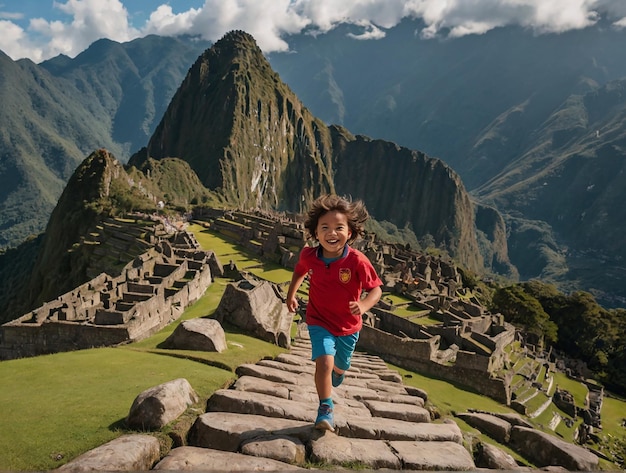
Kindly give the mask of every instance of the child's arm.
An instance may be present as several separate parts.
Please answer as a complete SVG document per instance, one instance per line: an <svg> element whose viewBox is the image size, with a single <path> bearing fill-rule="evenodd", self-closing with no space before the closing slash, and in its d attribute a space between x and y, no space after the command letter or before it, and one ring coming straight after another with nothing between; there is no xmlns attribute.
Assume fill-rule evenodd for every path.
<svg viewBox="0 0 626 473"><path fill-rule="evenodd" d="M379 285L368 292L367 296L359 301L351 301L349 304L350 308L350 312L355 315L361 315L369 310L379 301L382 294L382 290Z"/></svg>
<svg viewBox="0 0 626 473"><path fill-rule="evenodd" d="M286 302L287 307L290 312L295 313L298 307L298 302L295 295L300 286L306 277L306 273L298 276L294 271L292 278L288 291L287 295Z"/></svg>

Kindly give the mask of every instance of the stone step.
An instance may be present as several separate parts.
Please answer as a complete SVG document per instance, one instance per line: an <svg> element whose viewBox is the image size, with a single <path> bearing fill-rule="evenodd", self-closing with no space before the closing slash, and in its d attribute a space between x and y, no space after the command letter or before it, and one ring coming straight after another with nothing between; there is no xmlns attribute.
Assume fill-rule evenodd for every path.
<svg viewBox="0 0 626 473"><path fill-rule="evenodd" d="M357 353L342 385L333 389L335 432L319 431L314 428L318 402L314 381L315 364L310 359L310 342L305 339L297 339L289 352L270 360L262 360L255 364L240 365L236 370L239 379L229 388L216 391L207 401L206 412L198 417L189 432L188 441L194 458L206 451L227 451L232 455L259 456L293 466L303 466L308 463L378 469L475 470L471 455L463 445L462 431L454 421L448 419L442 423L432 423L429 411L423 407L428 394L423 391L403 385L401 376L388 368L382 360L374 356ZM158 470L179 467L180 447L173 450L158 466ZM191 468L215 471L208 459Z"/></svg>
<svg viewBox="0 0 626 473"><path fill-rule="evenodd" d="M333 388L335 432L314 429L318 401L314 380L314 364L310 359L310 345L307 339L297 339L289 353L281 354L274 359L241 365L236 370L239 379L229 388L217 390L207 401L206 412L199 415L189 430L185 445L174 448L154 466L154 470L219 472L228 471L281 471L324 468L330 469L446 470L453 471L476 470L472 456L463 443L463 435L458 425L451 419L432 423L429 411L423 407L428 395L423 390L408 387L377 357L355 353L354 363L341 386ZM123 444L113 455L123 459L130 454ZM67 466L81 472L79 462Z"/></svg>

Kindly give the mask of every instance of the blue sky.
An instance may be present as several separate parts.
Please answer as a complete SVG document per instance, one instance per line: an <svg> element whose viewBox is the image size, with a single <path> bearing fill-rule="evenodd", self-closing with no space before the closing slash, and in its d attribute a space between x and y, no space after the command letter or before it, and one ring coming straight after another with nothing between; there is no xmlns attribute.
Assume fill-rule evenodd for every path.
<svg viewBox="0 0 626 473"><path fill-rule="evenodd" d="M359 26L361 32L354 40L374 40L384 37L386 29L393 27L403 18L421 18L426 26L415 34L425 40L444 35L455 37L471 34L482 34L492 29L509 25L519 25L532 30L537 34L554 33L589 27L602 18L607 18L615 28L626 28L626 0L169 0L0 0L0 50L14 59L27 58L39 62L62 53L74 57L96 40L103 38L124 42L151 34L168 35L193 34L215 42L231 29L241 29L253 35L263 52L284 51L290 49L283 37L305 30L324 33L345 22Z"/></svg>
<svg viewBox="0 0 626 473"><path fill-rule="evenodd" d="M13 13L15 16L14 22L19 25L24 29L28 28L30 18L42 17L50 21L65 21L69 18L61 9L54 7L54 2L51 0L0 0L0 11ZM187 11L192 8L201 8L204 2L203 0L176 0L171 2L148 0L129 0L121 2L129 12L129 22L138 29L147 21L150 14L153 11L161 4L169 4L175 14ZM67 1L57 1L58 5Z"/></svg>

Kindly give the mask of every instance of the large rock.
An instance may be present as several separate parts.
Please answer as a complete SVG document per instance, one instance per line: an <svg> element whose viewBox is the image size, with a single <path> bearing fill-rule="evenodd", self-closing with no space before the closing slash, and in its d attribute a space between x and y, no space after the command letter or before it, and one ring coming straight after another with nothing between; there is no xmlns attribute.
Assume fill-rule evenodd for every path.
<svg viewBox="0 0 626 473"><path fill-rule="evenodd" d="M341 429L341 435L349 437L384 440L407 440L430 441L442 441L462 443L462 434L457 424L453 422L448 423L446 422L439 424L419 422L409 422L392 419L377 417L372 417L366 418L356 417L350 419L346 427Z"/></svg>
<svg viewBox="0 0 626 473"><path fill-rule="evenodd" d="M471 426L476 428L485 434L502 444L505 444L509 442L510 434L512 427L510 423L505 420L490 414L478 413L459 413L458 417L462 419Z"/></svg>
<svg viewBox="0 0 626 473"><path fill-rule="evenodd" d="M235 326L253 336L285 348L290 347L291 335L290 331L293 317L282 300L276 294L271 283L264 281L253 281L245 279L228 285L216 310L214 316L220 323L227 323Z"/></svg>
<svg viewBox="0 0 626 473"><path fill-rule="evenodd" d="M374 440L349 438L338 436L327 431L325 434L311 443L311 461L334 465L351 464L357 464L368 468L377 469L385 468L390 469L401 469L402 463L391 448L386 443Z"/></svg>
<svg viewBox="0 0 626 473"><path fill-rule="evenodd" d="M459 443L453 442L393 441L388 443L402 461L403 469L418 470L451 470L458 471L475 470L475 465L469 452Z"/></svg>
<svg viewBox="0 0 626 473"><path fill-rule="evenodd" d="M514 458L506 452L496 446L486 443L480 442L477 447L478 453L477 451L476 465L479 467L500 470L514 470L520 468Z"/></svg>
<svg viewBox="0 0 626 473"><path fill-rule="evenodd" d="M538 430L515 426L511 432L511 444L515 450L530 460L536 465L540 467L553 466L562 466L568 470L587 471L598 469L599 460L597 456L580 446L570 443L551 435Z"/></svg>
<svg viewBox="0 0 626 473"><path fill-rule="evenodd" d="M306 458L306 446L297 438L284 435L272 435L264 438L251 440L244 442L241 448L241 452L245 454L250 455L269 458L291 464L304 465Z"/></svg>
<svg viewBox="0 0 626 473"><path fill-rule="evenodd" d="M250 441L269 438L277 432L290 438L296 438L305 443L309 441L315 432L312 423L283 418L269 417L259 415L224 412L207 412L197 418L189 433L189 444L194 446L234 452L239 451L243 444Z"/></svg>
<svg viewBox="0 0 626 473"><path fill-rule="evenodd" d="M57 471L68 472L113 471L141 471L150 470L159 459L160 451L158 439L150 435L139 434L137 435L124 435L85 453L57 469Z"/></svg>
<svg viewBox="0 0 626 473"><path fill-rule="evenodd" d="M132 405L126 420L129 427L139 430L154 430L159 429L180 416L189 406L198 402L199 397L185 378L180 378L175 380L155 386L144 391L137 396Z"/></svg>
<svg viewBox="0 0 626 473"><path fill-rule="evenodd" d="M215 319L197 318L183 321L163 343L162 347L172 349L191 350L215 352L221 352L227 349L226 336L221 324Z"/></svg>
<svg viewBox="0 0 626 473"><path fill-rule="evenodd" d="M177 471L227 472L239 471L243 472L262 471L281 471L286 470L290 471L300 469L296 466L271 459L236 453L189 446L174 449L160 462L155 466L154 470Z"/></svg>

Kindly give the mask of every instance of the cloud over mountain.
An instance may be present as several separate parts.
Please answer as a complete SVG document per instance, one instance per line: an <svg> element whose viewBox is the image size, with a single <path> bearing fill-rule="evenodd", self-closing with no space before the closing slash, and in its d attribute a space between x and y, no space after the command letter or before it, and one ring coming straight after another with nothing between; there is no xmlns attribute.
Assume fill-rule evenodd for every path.
<svg viewBox="0 0 626 473"><path fill-rule="evenodd" d="M328 32L340 24L353 24L361 28L361 33L351 35L356 39L379 39L385 36L385 29L395 26L404 18L422 19L425 27L415 33L425 39L440 37L459 37L470 34L481 34L498 27L516 25L528 28L539 34L561 32L589 27L604 18L617 29L626 26L626 2L621 0L470 0L343 0L339 3L335 0L204 0L176 2L177 12L170 3L130 0L75 0L45 2L37 1L40 7L32 17L26 19L17 5L0 5L0 49L15 59L26 57L38 62L62 53L73 57L97 39L106 38L121 42L151 34L170 36L189 34L216 42L227 31L238 29L253 34L264 53L289 50L285 35L307 31L313 34Z"/></svg>

